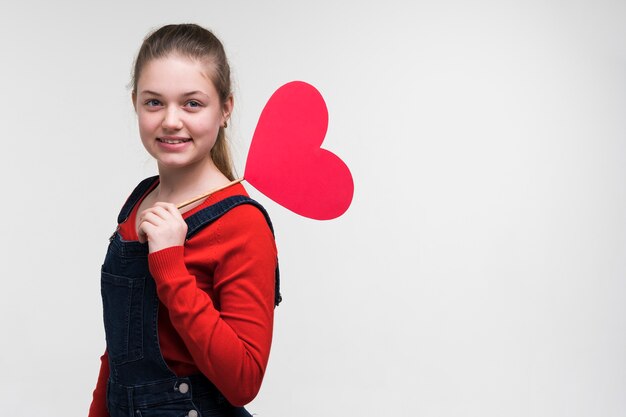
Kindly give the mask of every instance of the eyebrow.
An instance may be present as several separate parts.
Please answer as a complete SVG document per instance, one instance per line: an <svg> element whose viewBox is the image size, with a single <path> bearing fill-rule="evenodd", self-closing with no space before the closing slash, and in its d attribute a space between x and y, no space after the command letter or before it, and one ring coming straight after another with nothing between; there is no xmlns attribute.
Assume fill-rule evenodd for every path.
<svg viewBox="0 0 626 417"><path fill-rule="evenodd" d="M201 91L197 90L193 91L182 94L182 97L186 97L198 94L201 94L208 97L208 95ZM149 90L144 90L140 92L140 95L146 95L144 94L157 96L162 98L162 95L156 92Z"/></svg>

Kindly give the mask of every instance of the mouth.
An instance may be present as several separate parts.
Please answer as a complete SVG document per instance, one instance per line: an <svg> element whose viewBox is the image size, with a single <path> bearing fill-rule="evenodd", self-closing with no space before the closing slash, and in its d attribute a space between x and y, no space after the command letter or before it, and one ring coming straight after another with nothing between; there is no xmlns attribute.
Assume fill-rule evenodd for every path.
<svg viewBox="0 0 626 417"><path fill-rule="evenodd" d="M184 138L164 137L158 137L156 140L162 143L171 144L177 144L184 143L188 142L192 140L191 138Z"/></svg>

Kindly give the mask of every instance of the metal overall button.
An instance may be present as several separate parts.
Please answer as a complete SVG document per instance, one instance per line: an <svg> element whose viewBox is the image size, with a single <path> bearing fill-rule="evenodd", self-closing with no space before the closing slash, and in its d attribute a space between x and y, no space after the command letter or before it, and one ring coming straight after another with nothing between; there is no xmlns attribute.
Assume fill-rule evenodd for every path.
<svg viewBox="0 0 626 417"><path fill-rule="evenodd" d="M186 394L189 390L189 385L186 383L181 383L178 387L178 391L183 394Z"/></svg>
<svg viewBox="0 0 626 417"><path fill-rule="evenodd" d="M195 410L190 410L187 416L188 417L198 417L198 412Z"/></svg>

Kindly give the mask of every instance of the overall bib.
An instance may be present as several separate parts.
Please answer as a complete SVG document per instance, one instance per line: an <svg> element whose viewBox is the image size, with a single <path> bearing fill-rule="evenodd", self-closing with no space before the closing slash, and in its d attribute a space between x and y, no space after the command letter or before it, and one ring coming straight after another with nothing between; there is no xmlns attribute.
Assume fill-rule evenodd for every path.
<svg viewBox="0 0 626 417"><path fill-rule="evenodd" d="M201 374L178 378L167 365L161 353L158 337L157 319L159 303L154 280L149 271L147 258L148 244L122 240L117 230L112 236L102 269L101 278L105 330L110 369L110 374L107 385L107 405L111 417L245 417L250 415L244 408L232 406L209 380ZM264 215L273 233L273 229L267 212L259 203L245 196L238 195L229 197L195 213L185 220L188 226L187 239L231 209L241 204L255 205ZM118 217L118 224L126 221L133 208L154 183L157 177L152 177L141 182L129 197ZM280 301L278 267L276 268L275 305Z"/></svg>

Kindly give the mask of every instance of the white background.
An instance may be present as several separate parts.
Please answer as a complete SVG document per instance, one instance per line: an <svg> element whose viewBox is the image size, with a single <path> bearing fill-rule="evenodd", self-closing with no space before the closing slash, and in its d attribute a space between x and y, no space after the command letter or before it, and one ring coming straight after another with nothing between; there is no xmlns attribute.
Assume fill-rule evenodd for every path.
<svg viewBox="0 0 626 417"><path fill-rule="evenodd" d="M280 253L284 302L277 310L273 350L262 391L248 409L262 417L312 416L626 416L626 4L622 1L307 1L140 1L120 2L41 1L4 2L0 9L0 173L2 180L0 291L0 414L8 416L86 416L104 345L98 272L119 208L136 182L157 171L140 144L127 86L133 57L148 30L167 23L196 22L212 29L224 42L234 70L236 107L231 133L240 174L259 113L274 90L291 79L315 84L327 101L331 120L324 146L342 157L351 168L356 186L353 204L345 216L327 223L304 219L275 204L249 186L251 193L269 209L276 227Z"/></svg>

